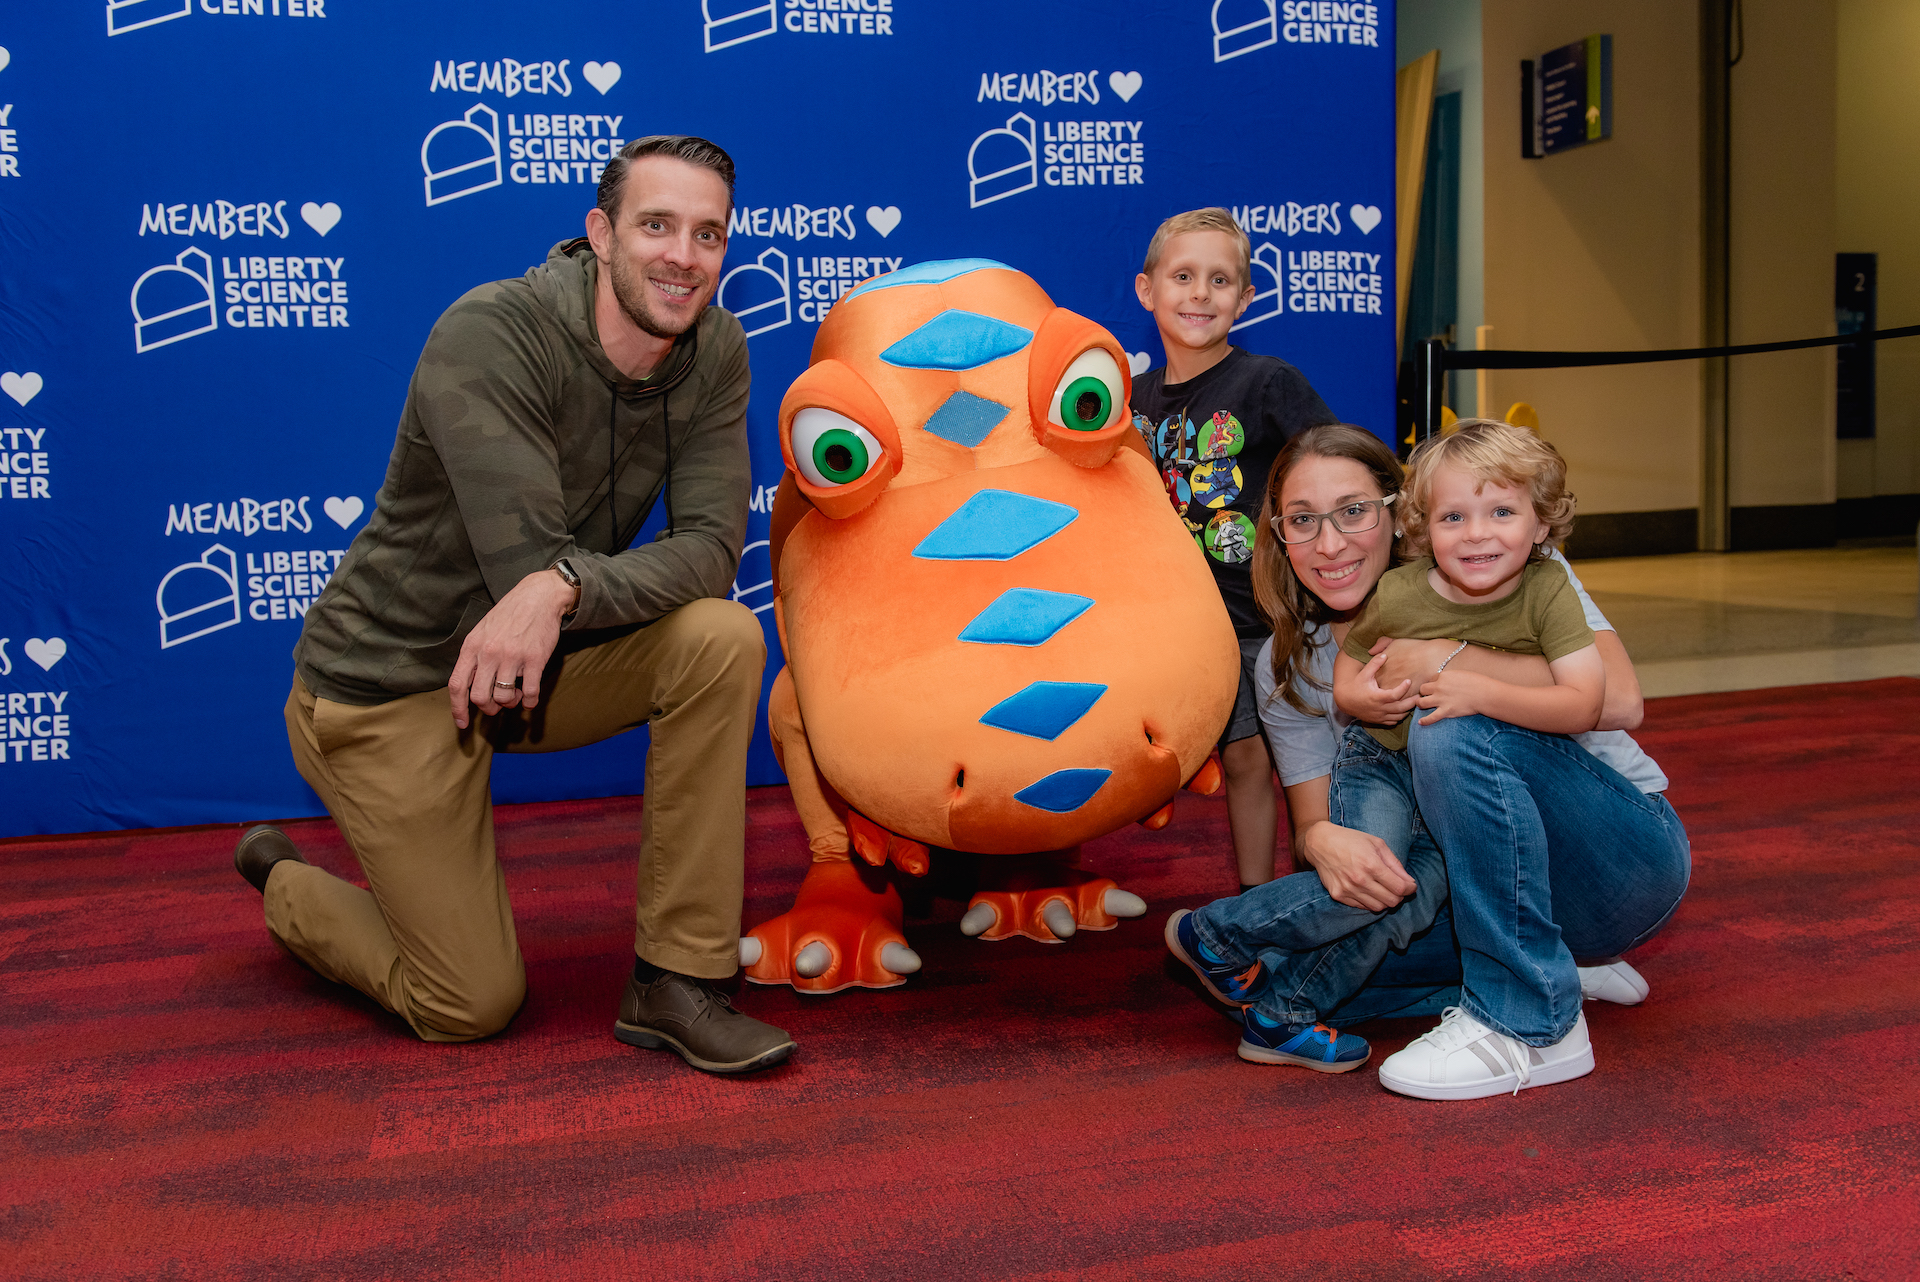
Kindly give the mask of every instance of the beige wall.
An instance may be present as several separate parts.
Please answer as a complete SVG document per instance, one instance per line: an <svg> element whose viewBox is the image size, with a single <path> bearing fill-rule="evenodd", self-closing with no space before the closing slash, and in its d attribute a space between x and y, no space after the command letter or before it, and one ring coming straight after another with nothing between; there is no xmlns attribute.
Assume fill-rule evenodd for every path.
<svg viewBox="0 0 1920 1282"><path fill-rule="evenodd" d="M1672 0L1484 0L1486 317L1496 347L1532 349L1630 349L1696 346L1700 340L1699 88L1695 7ZM1699 369L1692 362L1570 370L1494 372L1490 377L1490 410L1499 415L1513 400L1528 400L1540 410L1544 434L1565 453L1583 512L1689 509L1698 505L1701 402ZM1614 37L1614 127L1612 139L1547 159L1523 160L1519 151L1518 64L1594 32Z"/></svg>
<svg viewBox="0 0 1920 1282"><path fill-rule="evenodd" d="M1838 0L1837 250L1879 253L1879 324L1890 327L1920 322L1920 78L1920 5L1911 0ZM1878 437L1875 441L1841 442L1840 497L1920 493L1920 340L1908 339L1881 344L1877 355Z"/></svg>
<svg viewBox="0 0 1920 1282"><path fill-rule="evenodd" d="M1486 100L1486 310L1497 347L1549 349L1686 347L1701 343L1698 8L1671 0L1484 0L1483 37L1489 86L1497 86L1521 60L1592 33L1614 36L1614 133L1611 140L1540 161L1519 158L1517 92L1491 88ZM1837 246L1835 168L1836 0L1745 0L1746 53L1733 75L1732 342L1832 334L1832 255ZM1696 507L1700 493L1701 369L1693 363L1491 374L1490 410L1526 399L1540 410L1546 435L1567 455L1584 512L1644 511ZM1835 497L1832 352L1817 351L1735 359L1731 380L1731 503L1737 507L1828 503ZM1915 98L1910 70L1889 58L1872 77L1881 92ZM1857 8L1899 11L1904 26L1920 31L1920 5L1912 0L1844 0ZM1920 188L1920 136L1910 109L1900 120L1909 142L1903 181ZM1860 234L1891 245L1901 200L1888 199L1882 224ZM1909 444L1890 468L1908 476L1916 460ZM1920 344L1914 345L1912 374L1920 378Z"/></svg>
<svg viewBox="0 0 1920 1282"><path fill-rule="evenodd" d="M1484 323L1484 122L1485 78L1483 74L1480 0L1401 0L1395 9L1397 64L1402 67L1434 48L1442 53L1435 97L1455 92L1461 93L1460 181L1458 219L1456 324L1463 345L1471 346L1476 326ZM1455 391L1454 408L1471 407L1472 375L1464 375L1465 399Z"/></svg>
<svg viewBox="0 0 1920 1282"><path fill-rule="evenodd" d="M1732 73L1732 255L1730 341L1738 344L1834 333L1836 13L1834 0L1744 0L1746 51ZM1733 359L1730 380L1730 500L1734 507L1822 504L1834 501L1835 354L1828 348Z"/></svg>

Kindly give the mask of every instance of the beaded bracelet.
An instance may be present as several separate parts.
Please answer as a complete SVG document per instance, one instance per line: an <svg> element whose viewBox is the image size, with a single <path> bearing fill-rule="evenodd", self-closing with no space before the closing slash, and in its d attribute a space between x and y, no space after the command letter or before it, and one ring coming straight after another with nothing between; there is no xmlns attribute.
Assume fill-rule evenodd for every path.
<svg viewBox="0 0 1920 1282"><path fill-rule="evenodd" d="M1454 651L1449 654L1438 666L1436 670L1436 675L1444 671L1453 658L1456 657L1467 648L1468 642L1463 639Z"/></svg>

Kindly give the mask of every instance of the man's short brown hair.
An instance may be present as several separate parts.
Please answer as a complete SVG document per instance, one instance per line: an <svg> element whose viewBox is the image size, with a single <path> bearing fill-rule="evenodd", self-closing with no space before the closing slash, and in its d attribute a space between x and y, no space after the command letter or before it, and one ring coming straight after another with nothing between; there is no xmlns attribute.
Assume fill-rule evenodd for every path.
<svg viewBox="0 0 1920 1282"><path fill-rule="evenodd" d="M654 135L636 139L626 144L605 167L599 182L596 204L609 220L617 224L627 176L633 162L649 156L664 155L716 173L725 183L728 193L730 215L735 184L735 167L730 155L713 142L694 136Z"/></svg>
<svg viewBox="0 0 1920 1282"><path fill-rule="evenodd" d="M1196 231L1216 231L1228 235L1237 248L1240 266L1240 285L1243 290L1251 284L1250 262L1251 250L1249 238L1228 209L1218 207L1209 207L1177 214L1161 222L1150 241L1141 272L1151 278L1161 259L1166 242L1172 237Z"/></svg>

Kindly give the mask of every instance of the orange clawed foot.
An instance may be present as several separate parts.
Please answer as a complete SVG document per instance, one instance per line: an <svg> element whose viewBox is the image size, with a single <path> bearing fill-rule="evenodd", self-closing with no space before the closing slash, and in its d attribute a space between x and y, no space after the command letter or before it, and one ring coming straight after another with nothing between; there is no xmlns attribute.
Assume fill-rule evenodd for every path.
<svg viewBox="0 0 1920 1282"><path fill-rule="evenodd" d="M962 933L995 941L1019 934L1043 943L1061 943L1081 929L1110 930L1119 918L1143 916L1147 906L1141 898L1119 888L1113 880L1057 866L1010 876L1008 889L977 892L960 922Z"/></svg>
<svg viewBox="0 0 1920 1282"><path fill-rule="evenodd" d="M885 873L843 861L812 863L791 911L755 928L740 941L740 955L748 980L763 984L788 983L801 992L828 993L851 987L887 988L904 984L906 976L921 969L921 959L908 947L902 933L903 909L899 895Z"/></svg>

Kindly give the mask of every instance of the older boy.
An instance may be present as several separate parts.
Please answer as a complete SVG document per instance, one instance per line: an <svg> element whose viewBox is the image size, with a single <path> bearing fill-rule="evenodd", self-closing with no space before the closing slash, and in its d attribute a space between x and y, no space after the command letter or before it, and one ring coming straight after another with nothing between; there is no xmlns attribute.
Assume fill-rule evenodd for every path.
<svg viewBox="0 0 1920 1282"><path fill-rule="evenodd" d="M1207 208L1174 215L1156 229L1135 284L1139 301L1155 318L1168 362L1133 382L1135 424L1149 442L1173 502L1206 555L1241 642L1241 680L1232 715L1219 741L1227 783L1228 810L1241 889L1272 880L1277 821L1270 760L1255 702L1253 663L1270 630L1254 603L1249 565L1265 479L1283 442L1306 427L1338 421L1300 372L1280 359L1231 346L1228 333L1253 298L1248 237L1225 208Z"/></svg>

